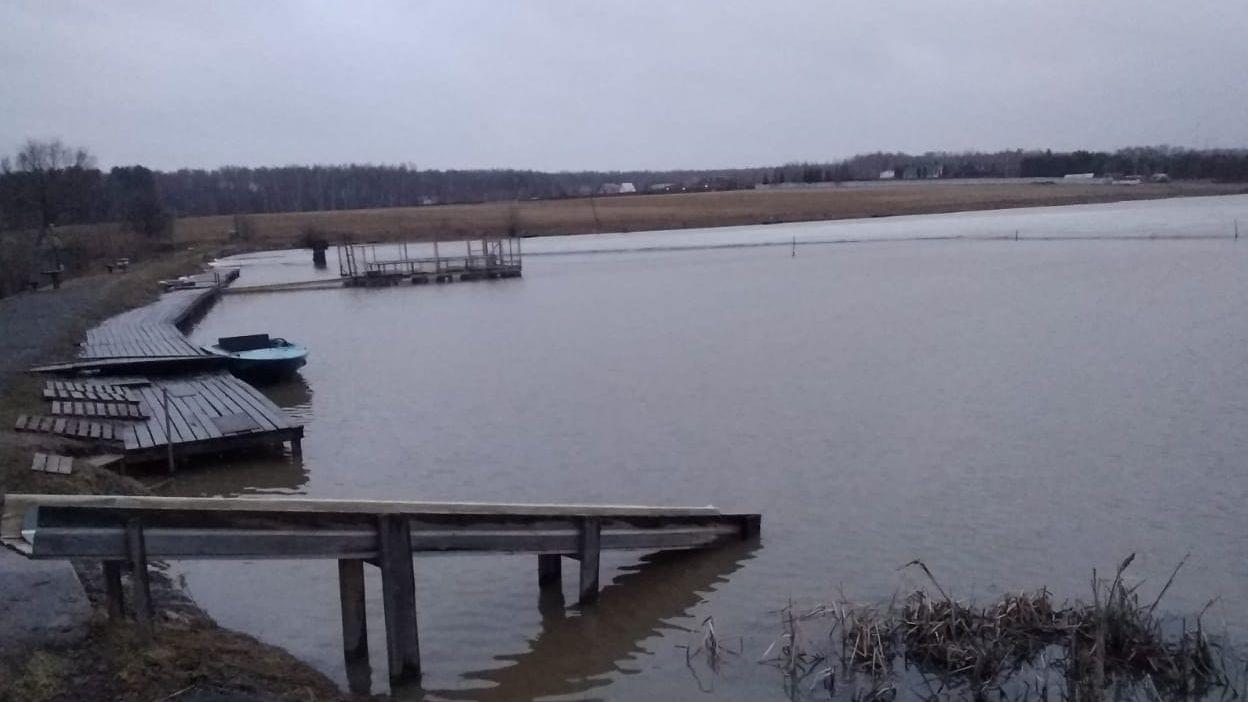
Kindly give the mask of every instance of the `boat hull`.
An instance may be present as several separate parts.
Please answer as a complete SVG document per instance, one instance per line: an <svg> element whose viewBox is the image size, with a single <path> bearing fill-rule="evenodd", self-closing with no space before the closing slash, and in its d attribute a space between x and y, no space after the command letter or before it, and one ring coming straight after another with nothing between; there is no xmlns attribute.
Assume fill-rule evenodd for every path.
<svg viewBox="0 0 1248 702"><path fill-rule="evenodd" d="M289 345L240 351L228 351L219 345L202 347L206 353L226 359L227 368L236 376L253 383L266 383L279 381L288 377L306 364L307 350L300 347Z"/></svg>

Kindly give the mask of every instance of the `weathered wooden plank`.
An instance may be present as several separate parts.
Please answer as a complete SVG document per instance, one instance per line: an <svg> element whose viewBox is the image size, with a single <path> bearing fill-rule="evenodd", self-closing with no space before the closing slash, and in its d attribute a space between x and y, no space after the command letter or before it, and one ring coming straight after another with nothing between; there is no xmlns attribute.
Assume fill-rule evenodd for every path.
<svg viewBox="0 0 1248 702"><path fill-rule="evenodd" d="M247 408L239 403L236 399L232 398L226 390L216 382L217 378L207 377L199 379L199 384L203 390L202 396L213 405L215 411L221 416L225 416L238 413L251 415ZM269 422L262 425L266 430L274 428Z"/></svg>
<svg viewBox="0 0 1248 702"><path fill-rule="evenodd" d="M67 418L61 417L56 420L54 427L54 433L59 434L63 434L67 423Z"/></svg>
<svg viewBox="0 0 1248 702"><path fill-rule="evenodd" d="M141 523L136 519L127 520L125 529L127 552L132 571L132 590L136 620L143 631L150 633L154 614L152 606L145 539Z"/></svg>
<svg viewBox="0 0 1248 702"><path fill-rule="evenodd" d="M378 519L379 563L381 573L389 675L392 684L419 680L421 673L415 594L414 571L410 539L410 529L405 518L387 515Z"/></svg>
<svg viewBox="0 0 1248 702"><path fill-rule="evenodd" d="M377 558L378 544L375 529L357 524L353 527L282 529L241 528L237 529L152 526L144 528L148 553L155 558L211 559L216 558L274 559L297 558ZM575 528L533 532L517 530L511 532L497 531L493 535L475 534L469 526L427 532L413 527L410 544L414 552L449 553L517 553L579 555L580 538ZM125 532L114 520L111 525L86 528L79 526L39 526L34 548L19 535L3 542L41 558L116 558L125 556ZM728 521L708 526L613 530L602 533L602 550L696 549L741 538L739 526Z"/></svg>
<svg viewBox="0 0 1248 702"><path fill-rule="evenodd" d="M339 559L338 565L344 656L348 664L368 660L368 648L365 581L364 574L364 561L359 559Z"/></svg>
<svg viewBox="0 0 1248 702"><path fill-rule="evenodd" d="M117 560L105 560L102 565L105 584L105 591L107 606L107 610L110 620L117 622L123 618L125 613L123 592L121 578L121 562Z"/></svg>
<svg viewBox="0 0 1248 702"><path fill-rule="evenodd" d="M578 547L579 569L579 603L587 604L597 601L599 593L599 565L601 546L601 521L595 517L587 517L582 519L580 526L580 538Z"/></svg>
<svg viewBox="0 0 1248 702"><path fill-rule="evenodd" d="M288 423L280 420L275 420L274 416L262 407L268 400L259 401L243 389L251 387L229 376L221 376L211 380L222 394L239 408L239 412L249 415L264 429L281 429Z"/></svg>
<svg viewBox="0 0 1248 702"><path fill-rule="evenodd" d="M39 431L45 433L51 433L55 424L55 418L48 416L43 416L40 420Z"/></svg>
<svg viewBox="0 0 1248 702"><path fill-rule="evenodd" d="M591 505L558 503L506 503L356 500L248 496L236 498L143 496L49 495L30 495L10 494L5 506L27 503L64 507L152 510L296 513L439 515L458 517L490 517L573 518L594 516L604 518L689 518L694 519L722 516L714 506Z"/></svg>
<svg viewBox="0 0 1248 702"><path fill-rule="evenodd" d="M47 467L48 455L40 452L36 452L33 457L32 461L31 470L41 472L45 471Z"/></svg>

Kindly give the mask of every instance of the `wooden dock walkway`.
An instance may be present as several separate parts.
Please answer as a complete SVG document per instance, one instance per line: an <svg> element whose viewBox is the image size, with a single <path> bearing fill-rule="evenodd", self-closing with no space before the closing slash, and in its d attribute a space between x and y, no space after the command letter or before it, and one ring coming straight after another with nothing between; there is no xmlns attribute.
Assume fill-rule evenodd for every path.
<svg viewBox="0 0 1248 702"><path fill-rule="evenodd" d="M289 442L293 452L298 453L304 430L253 387L223 370L225 361L198 348L181 333L238 275L236 268L225 272L202 274L181 279L179 288L163 294L157 301L110 318L88 332L75 361L36 367L36 371L57 376L91 374L84 378L48 380L43 393L51 405L48 415L19 415L16 430L53 434L90 444L102 452L122 454L127 464L163 460L170 463L192 455Z"/></svg>
<svg viewBox="0 0 1248 702"><path fill-rule="evenodd" d="M326 500L288 498L184 498L9 494L0 505L0 543L32 559L97 559L103 561L110 613L119 617L124 610L120 572L124 563L132 569L133 612L143 627L151 628L153 615L147 581L147 559L337 559L344 654L349 669L368 664L364 565L373 565L380 570L389 673L393 683L417 680L421 674L416 605L413 552L536 553L538 583L543 593L562 593L562 559L575 560L579 574L579 603L594 606L599 596L599 561L602 550L671 550L704 549L758 537L762 518L756 514L724 514L712 507L460 503Z"/></svg>

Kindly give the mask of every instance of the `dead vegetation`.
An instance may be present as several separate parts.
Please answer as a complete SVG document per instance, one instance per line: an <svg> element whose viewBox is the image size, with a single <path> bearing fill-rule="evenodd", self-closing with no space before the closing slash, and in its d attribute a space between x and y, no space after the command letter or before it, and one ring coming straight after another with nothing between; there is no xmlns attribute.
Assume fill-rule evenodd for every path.
<svg viewBox="0 0 1248 702"><path fill-rule="evenodd" d="M1135 555L1122 561L1110 580L1093 573L1091 602L1057 603L1046 589L1008 594L990 604L978 605L951 598L923 563L911 562L926 573L937 594L920 589L880 607L853 606L844 600L798 612L792 603L778 612L781 632L757 660L779 671L786 695L792 699L825 698L853 700L931 699L1076 700L1125 699L1235 699L1247 693L1248 661L1233 656L1223 643L1209 636L1203 621L1208 605L1191 619L1167 620L1158 615L1158 606L1186 561L1181 562L1153 599L1141 599L1140 584L1128 585L1123 577ZM713 630L703 629L703 643L690 651L690 669L696 659L717 674L724 662Z"/></svg>
<svg viewBox="0 0 1248 702"><path fill-rule="evenodd" d="M358 241L419 241L468 239L480 236L539 236L607 232L623 232L843 219L1190 196L1243 193L1245 186L1199 182L1184 182L1161 185L1117 186L1006 184L953 186L921 184L873 188L830 188L779 190L749 190L528 201L246 215L242 217L225 215L178 219L175 240L178 244L198 243L229 244L244 249L279 248L298 244L306 231L328 234L334 242L347 235ZM96 225L58 229L64 237L73 233L91 235Z"/></svg>

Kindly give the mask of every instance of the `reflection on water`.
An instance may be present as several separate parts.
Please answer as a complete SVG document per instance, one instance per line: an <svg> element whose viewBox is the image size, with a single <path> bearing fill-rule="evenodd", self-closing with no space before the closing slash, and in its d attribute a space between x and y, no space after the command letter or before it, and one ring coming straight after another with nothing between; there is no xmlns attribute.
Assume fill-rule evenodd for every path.
<svg viewBox="0 0 1248 702"><path fill-rule="evenodd" d="M697 691L677 650L700 619L713 614L719 634L760 653L776 636L773 612L792 598L799 606L845 595L856 602L885 602L897 588L923 585L897 566L920 557L956 596L994 599L1003 592L1047 586L1058 599L1085 596L1090 568L1108 569L1135 551L1132 576L1158 588L1186 552L1193 554L1160 605L1168 613L1191 615L1217 596L1209 615L1236 641L1248 639L1248 404L1248 241L1207 239L1248 218L1248 196L691 232L572 237L524 245L571 255L527 258L522 280L223 297L199 326L197 340L252 330L271 332L312 349L296 383L265 390L306 424L303 464L277 458L178 473L163 493L229 495L267 489L338 498L712 504L731 511L761 511L767 547L710 589L687 582L665 601L665 584L683 578L680 559L630 580L643 595L616 600L605 592L598 615L531 605L538 593L532 559L485 555L416 559L425 688L445 697L592 695L621 699L686 697ZM283 646L344 683L334 565L316 562L247 564L183 563L193 594L221 623ZM888 241L860 245L730 249L595 255L584 251L669 243L981 236L1018 228L1025 240ZM255 256L239 280L258 284L316 274L306 250ZM779 697L774 677L752 667L716 698L751 700ZM373 578L368 595L374 685L385 678L379 591ZM1174 235L1192 240L1025 241L1037 236Z"/></svg>
<svg viewBox="0 0 1248 702"><path fill-rule="evenodd" d="M277 383L265 385L260 388L267 397L292 417L298 420L306 420L312 416L313 389L300 373L296 372L294 375Z"/></svg>
<svg viewBox="0 0 1248 702"><path fill-rule="evenodd" d="M541 630L528 641L525 652L495 656L507 665L463 674L466 679L488 681L492 687L470 691L428 691L435 696L452 699L499 700L524 700L559 695L581 695L609 684L606 674L622 671L621 663L647 655L640 642L667 631L686 631L667 622L687 614L754 555L758 542L743 542L707 551L671 551L648 554L601 590L600 601L593 607L569 610L560 591L540 591L538 605L541 616Z"/></svg>
<svg viewBox="0 0 1248 702"><path fill-rule="evenodd" d="M150 478L155 493L181 496L233 496L251 494L301 494L308 481L309 471L302 458L292 455L286 450L275 447L269 451L251 451L226 457L197 457L182 465L172 481L162 478Z"/></svg>

